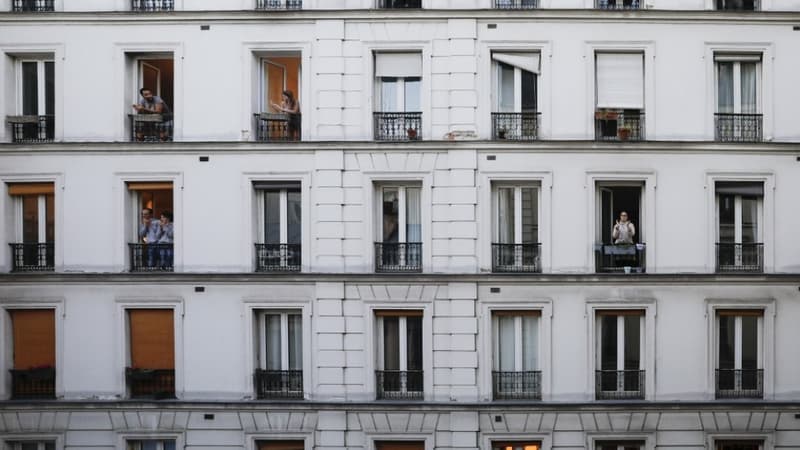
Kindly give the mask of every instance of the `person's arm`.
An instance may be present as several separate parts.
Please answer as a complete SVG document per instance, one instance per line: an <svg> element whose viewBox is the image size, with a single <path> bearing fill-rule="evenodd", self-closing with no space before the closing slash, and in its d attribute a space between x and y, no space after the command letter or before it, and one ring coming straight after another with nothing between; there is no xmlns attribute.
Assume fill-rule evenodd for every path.
<svg viewBox="0 0 800 450"><path fill-rule="evenodd" d="M152 112L158 114L162 114L162 113L164 109L164 104L163 99L162 101L155 103Z"/></svg>
<svg viewBox="0 0 800 450"><path fill-rule="evenodd" d="M619 236L619 231L618 227L619 223L618 221L612 228L612 239L616 240Z"/></svg>
<svg viewBox="0 0 800 450"><path fill-rule="evenodd" d="M636 229L633 223L631 222L630 221L628 225L629 227L631 238L633 238L634 237L636 233Z"/></svg>

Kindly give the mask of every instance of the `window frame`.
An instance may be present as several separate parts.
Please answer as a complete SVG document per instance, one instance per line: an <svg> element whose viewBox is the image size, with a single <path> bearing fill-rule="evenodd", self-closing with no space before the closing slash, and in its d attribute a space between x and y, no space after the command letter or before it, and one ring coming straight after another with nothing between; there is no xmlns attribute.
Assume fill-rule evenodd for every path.
<svg viewBox="0 0 800 450"><path fill-rule="evenodd" d="M302 196L303 192L301 183L298 183L298 190L285 188L275 189L254 189L257 210L256 217L258 229L256 235L255 243L266 243L266 215L267 211L266 204L266 192L278 192L279 196L279 222L280 232L279 244L289 244L288 239L288 208L289 204L288 197L289 192L299 192L301 197L300 201L301 211L300 221L301 235L301 252L302 250L303 208L303 201Z"/></svg>
<svg viewBox="0 0 800 450"><path fill-rule="evenodd" d="M733 432L725 433L706 433L705 438L706 448L716 450L721 448L717 445L727 441L737 441L735 440L754 442L760 442L759 450L773 450L775 445L775 431L770 432L750 433L737 433Z"/></svg>
<svg viewBox="0 0 800 450"><path fill-rule="evenodd" d="M416 317L418 310L406 309L398 310L398 341L399 371L409 371L408 366L407 318L411 317ZM375 359L376 370L381 371L386 370L384 366L385 362L385 355L387 352L385 339L383 331L384 329L384 316L376 314L374 318L376 322L375 327L375 331L376 361ZM426 336L420 335L419 338L424 342ZM405 311L409 315L402 315Z"/></svg>
<svg viewBox="0 0 800 450"><path fill-rule="evenodd" d="M539 450L552 450L552 432L515 433L501 432L483 432L479 434L479 442L483 445L478 448L481 448L492 450L494 442L528 442L532 443L539 442Z"/></svg>
<svg viewBox="0 0 800 450"><path fill-rule="evenodd" d="M289 343L290 337L288 333L288 317L291 315L296 315L300 317L301 323L300 345L301 353L300 370L302 370L304 345L303 340L304 331L303 326L303 314L302 310L296 309L257 309L253 311L256 317L258 333L258 345L259 361L258 368L264 370L268 370L266 366L267 359L266 336L266 317L270 315L276 315L280 317L281 350L281 368L276 370L286 371L291 370L298 370L289 368Z"/></svg>
<svg viewBox="0 0 800 450"><path fill-rule="evenodd" d="M615 369L618 372L625 370L625 345L627 341L625 335L625 317L630 316L624 312L632 310L641 311L639 318L639 371L645 371L645 386L640 386L640 390L645 389L648 379L648 373L645 366L647 362L646 360L647 336L645 332L647 324L646 309L637 308L623 309L616 308L608 309L598 308L594 310L595 314L594 318L595 324L595 376L597 370L602 370L603 323L602 316L616 316L616 345L617 359ZM619 381L617 387L614 391L601 391L604 392L626 392L619 390ZM617 310L620 314L612 314ZM655 374L650 374L650 376L655 376ZM647 395L646 389L644 394Z"/></svg>
<svg viewBox="0 0 800 450"><path fill-rule="evenodd" d="M745 314L740 315L730 314L728 315L734 317L734 370L742 370L742 348L743 344L742 327L742 318ZM764 309L760 308L742 309L743 312L749 312L755 310L762 311L757 320L756 343L757 361L758 369L764 370ZM720 361L719 347L720 341L720 309L717 309L714 319L714 336L715 346L714 344L715 354L714 358L715 364L715 369L719 369Z"/></svg>
<svg viewBox="0 0 800 450"><path fill-rule="evenodd" d="M0 447L4 450L8 448L15 450L21 449L22 448L15 445L12 447L13 444L17 444L35 442L40 444L38 450L44 450L44 444L53 442L55 450L63 450L64 446L64 435L60 433L44 433L40 434L16 433L8 433L0 437Z"/></svg>
<svg viewBox="0 0 800 450"><path fill-rule="evenodd" d="M128 450L128 441L136 441L155 440L159 441L174 440L176 450L185 448L185 435L181 432L156 432L152 433L138 432L125 432L117 434L116 450Z"/></svg>
<svg viewBox="0 0 800 450"><path fill-rule="evenodd" d="M416 188L420 190L420 199L422 196L422 185L413 182L399 183L393 183L376 183L376 198L380 199L378 208L376 208L378 217L377 219L376 228L380 231L381 239L374 242L387 243L383 234L383 218L384 214L383 195L385 189L397 189L398 194L398 238L397 243L409 243L424 242L425 238L424 233L419 241L409 242L407 235L407 212L408 206L406 192L407 188ZM422 202L420 202L420 208L419 213L421 219L422 217ZM421 222L420 227L420 233L422 234L423 227Z"/></svg>
<svg viewBox="0 0 800 450"><path fill-rule="evenodd" d="M38 226L36 243L44 243L48 242L46 237L47 233L47 213L46 200L47 194L29 194L25 195L8 195L13 208L14 232L13 242L23 243L24 239L24 202L23 198L29 196L36 196L37 200L37 220ZM54 185L53 200L54 214L53 219L55 228L56 215L55 210L55 187ZM55 229L54 230L54 240L55 238Z"/></svg>
<svg viewBox="0 0 800 450"><path fill-rule="evenodd" d="M536 243L541 244L540 234L541 194L541 183L531 182L514 182L495 180L491 180L492 202L492 243L500 243L499 233L500 211L499 193L501 189L513 189L514 194L514 240L513 244L518 245L523 244L522 201L522 189L534 189L536 202L536 226L535 230L536 236Z"/></svg>
<svg viewBox="0 0 800 450"><path fill-rule="evenodd" d="M743 60L731 61L725 61L733 64L733 109L732 114L742 114L741 83L741 64L744 62L756 62L754 61L746 61L744 57L755 54L748 54L741 53L737 54L730 54L731 58L741 57ZM760 59L756 64L756 110L753 114L763 114L762 97L763 99L763 84L762 80L763 62L763 54L759 54ZM715 113L720 113L719 108L720 86L719 84L720 80L721 61L714 60L714 71L715 75L714 92ZM715 57L719 54L724 54L727 52L715 52Z"/></svg>
<svg viewBox="0 0 800 450"><path fill-rule="evenodd" d="M502 85L501 81L502 77L502 63L492 59L491 62L492 67L491 74L492 90L491 88L492 102L492 112L506 112L501 110L500 106ZM507 111L511 113L522 113L523 109L522 68L511 66L514 76L514 111ZM534 77L535 85L535 90L534 97L536 105L535 111L539 113L540 81L540 73L532 73ZM541 54L537 51L529 51L531 52L493 50L489 54L498 53L539 53L540 57L540 71L541 73Z"/></svg>
<svg viewBox="0 0 800 450"><path fill-rule="evenodd" d="M734 243L738 244L742 244L743 222L743 217L742 200L744 196L738 194L734 196ZM763 225L764 219L764 196L757 197L756 232L757 238L755 243L763 243L764 239ZM715 242L720 243L720 229L721 225L719 211L721 198L720 194L716 191L716 182L714 195L715 197L715 207L716 231Z"/></svg>
<svg viewBox="0 0 800 450"><path fill-rule="evenodd" d="M55 71L55 58L51 55L44 54L36 58L26 55L15 59L15 67L16 87L15 91L16 101L16 111L18 115L22 115L24 102L23 77L23 64L33 62L37 63L37 113L34 115L46 115L46 76L45 63L49 62L53 63L53 82L55 91L55 81L56 76ZM53 114L55 116L55 104ZM54 91L54 102L56 96Z"/></svg>
<svg viewBox="0 0 800 450"><path fill-rule="evenodd" d="M527 370L534 371L541 371L541 363L540 359L541 347L541 310L536 309L520 310L505 310L495 308L491 310L492 331L492 371L502 371L499 365L499 359L501 343L500 342L500 322L499 318L503 313L514 318L514 345L515 355L514 368L513 372L522 372ZM536 334L535 338L536 346L535 353L536 367L529 369L524 369L523 354L524 331L523 329L522 318L526 316L525 312L536 313L534 316L536 321Z"/></svg>

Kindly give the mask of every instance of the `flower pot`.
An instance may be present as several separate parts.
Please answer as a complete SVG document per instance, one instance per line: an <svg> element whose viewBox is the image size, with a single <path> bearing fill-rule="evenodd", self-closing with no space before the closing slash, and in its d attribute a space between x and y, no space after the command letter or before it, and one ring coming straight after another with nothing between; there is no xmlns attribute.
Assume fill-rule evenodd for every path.
<svg viewBox="0 0 800 450"><path fill-rule="evenodd" d="M619 139L624 141L629 139L631 134L631 129L627 128L619 128L617 133Z"/></svg>
<svg viewBox="0 0 800 450"><path fill-rule="evenodd" d="M497 131L497 135L498 139L506 139L506 137L507 131L504 129L502 129Z"/></svg>
<svg viewBox="0 0 800 450"><path fill-rule="evenodd" d="M416 129L410 128L408 128L407 131L407 135L409 140L413 140L417 139L418 134Z"/></svg>

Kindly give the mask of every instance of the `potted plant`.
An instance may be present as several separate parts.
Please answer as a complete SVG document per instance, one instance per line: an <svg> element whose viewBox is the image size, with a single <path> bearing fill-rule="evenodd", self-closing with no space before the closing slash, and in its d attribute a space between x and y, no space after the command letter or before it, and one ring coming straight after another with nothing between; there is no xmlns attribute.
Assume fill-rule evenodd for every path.
<svg viewBox="0 0 800 450"><path fill-rule="evenodd" d="M500 139L506 139L507 131L507 129L505 128L499 128L497 131L497 138Z"/></svg>
<svg viewBox="0 0 800 450"><path fill-rule="evenodd" d="M406 131L407 131L407 135L409 140L416 140L418 135L417 130L413 128L409 127Z"/></svg>
<svg viewBox="0 0 800 450"><path fill-rule="evenodd" d="M632 131L630 127L619 127L617 131L618 138L623 141L625 141L629 139Z"/></svg>

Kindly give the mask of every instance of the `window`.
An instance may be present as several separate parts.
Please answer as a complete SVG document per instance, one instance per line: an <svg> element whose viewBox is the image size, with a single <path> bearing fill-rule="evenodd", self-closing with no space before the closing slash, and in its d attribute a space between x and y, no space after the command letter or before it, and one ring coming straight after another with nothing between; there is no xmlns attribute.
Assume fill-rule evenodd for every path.
<svg viewBox="0 0 800 450"><path fill-rule="evenodd" d="M256 311L258 337L257 368L255 373L256 387L256 394L259 399L270 398L303 398L303 387L302 326L302 317L300 311L262 311Z"/></svg>
<svg viewBox="0 0 800 450"><path fill-rule="evenodd" d="M528 140L536 140L538 132L537 81L540 57L539 53L531 53L493 52L492 57L495 74L495 111L492 115L492 121L493 139Z"/></svg>
<svg viewBox="0 0 800 450"><path fill-rule="evenodd" d="M130 121L131 141L138 142L162 142L173 141L173 114L175 87L174 82L174 59L172 53L163 54L129 54L129 62L135 69L133 76L134 80L130 94L130 101L126 105L134 105L128 116ZM157 7L167 0L134 0L134 10L137 1L144 5L149 5Z"/></svg>
<svg viewBox="0 0 800 450"><path fill-rule="evenodd" d="M301 58L299 54L291 52L271 54L260 59L261 80L260 87L259 112L255 113L256 127L256 140L265 142L282 141L297 141L301 139L301 118L299 82L301 78Z"/></svg>
<svg viewBox="0 0 800 450"><path fill-rule="evenodd" d="M302 0L256 0L256 10L268 10L285 9L289 10L298 9L302 9Z"/></svg>
<svg viewBox="0 0 800 450"><path fill-rule="evenodd" d="M12 335L13 368L11 372L12 380L12 399L18 399L55 398L55 377L56 363L55 350L56 346L55 333L55 311L51 309L13 309L8 311L11 319Z"/></svg>
<svg viewBox="0 0 800 450"><path fill-rule="evenodd" d="M170 11L174 9L174 0L131 0L131 6L132 11L143 12L166 11Z"/></svg>
<svg viewBox="0 0 800 450"><path fill-rule="evenodd" d="M423 399L422 322L422 311L377 310L375 313L377 322L376 332L377 352L376 376L377 398L398 400L407 399Z"/></svg>
<svg viewBox="0 0 800 450"><path fill-rule="evenodd" d="M422 0L377 0L378 2L379 8L388 9L397 9L418 8L422 8Z"/></svg>
<svg viewBox="0 0 800 450"><path fill-rule="evenodd" d="M257 441L256 446L257 450L305 450L305 445L303 441L290 441L268 440L262 441Z"/></svg>
<svg viewBox="0 0 800 450"><path fill-rule="evenodd" d="M7 441L6 444L8 450L55 450L56 448L55 443L51 441L43 441L27 440L25 441Z"/></svg>
<svg viewBox="0 0 800 450"><path fill-rule="evenodd" d="M760 0L715 0L716 8L718 10L750 10L755 11L760 10Z"/></svg>
<svg viewBox="0 0 800 450"><path fill-rule="evenodd" d="M172 271L174 266L174 244L176 227L174 222L173 205L173 183L169 181L157 182L127 182L127 188L130 196L131 216L129 248L130 268L131 272L148 271Z"/></svg>
<svg viewBox="0 0 800 450"><path fill-rule="evenodd" d="M50 142L54 139L55 119L55 78L54 61L45 59L35 59L19 58L17 62L17 115L8 117L7 122L12 126L12 141L20 143Z"/></svg>
<svg viewBox="0 0 800 450"><path fill-rule="evenodd" d="M644 130L644 53L613 53L599 52L595 54L596 86L595 135L596 140L644 140Z"/></svg>
<svg viewBox="0 0 800 450"><path fill-rule="evenodd" d="M645 393L644 350L645 346L644 323L645 314L644 310L597 310L596 315L596 374L595 378L596 382L595 392L597 400L644 399Z"/></svg>
<svg viewBox="0 0 800 450"><path fill-rule="evenodd" d="M12 271L54 271L55 212L54 199L54 183L9 183L7 187L10 195L15 217L13 240L10 245L12 252Z"/></svg>
<svg viewBox="0 0 800 450"><path fill-rule="evenodd" d="M15 12L43 12L54 11L54 0L13 0L12 11Z"/></svg>
<svg viewBox="0 0 800 450"><path fill-rule="evenodd" d="M495 400L518 399L541 399L541 371L539 365L539 320L541 312L532 310L525 311L494 311L492 315L493 343L493 391Z"/></svg>
<svg viewBox="0 0 800 450"><path fill-rule="evenodd" d="M716 140L726 142L736 141L747 142L762 141L763 116L761 112L761 54L722 54L718 53L713 56L716 64L717 88L717 111L715 115Z"/></svg>
<svg viewBox="0 0 800 450"><path fill-rule="evenodd" d="M380 185L377 190L381 203L379 210L379 221L378 228L381 240L375 243L376 272L390 272L405 271L418 272L422 270L422 235L421 212L421 187L412 185Z"/></svg>
<svg viewBox="0 0 800 450"><path fill-rule="evenodd" d="M762 230L760 225L763 214L763 182L739 182L717 181L715 184L717 209L718 237L716 247L717 272L763 272L763 241Z"/></svg>
<svg viewBox="0 0 800 450"><path fill-rule="evenodd" d="M595 0L595 8L600 9L640 9L640 0Z"/></svg>
<svg viewBox="0 0 800 450"><path fill-rule="evenodd" d="M717 310L717 349L716 398L763 398L763 310Z"/></svg>
<svg viewBox="0 0 800 450"><path fill-rule="evenodd" d="M538 241L539 230L538 221L538 203L539 191L538 186L527 184L501 183L493 183L494 236L492 246L493 272L541 272L541 266L540 259L541 245Z"/></svg>
<svg viewBox="0 0 800 450"><path fill-rule="evenodd" d="M126 450L176 450L176 445L175 440L127 440Z"/></svg>
<svg viewBox="0 0 800 450"><path fill-rule="evenodd" d="M130 398L175 398L174 313L172 309L127 309L129 337L129 357L130 365L126 369L126 377Z"/></svg>
<svg viewBox="0 0 800 450"><path fill-rule="evenodd" d="M639 450L643 449L643 444L640 442L619 441L621 442L613 441L601 441L596 443L596 450Z"/></svg>
<svg viewBox="0 0 800 450"><path fill-rule="evenodd" d="M421 96L422 59L420 53L389 53L381 52L375 54L376 98L376 104L377 110L374 114L375 140L414 140L421 139L421 119L422 115Z"/></svg>
<svg viewBox="0 0 800 450"><path fill-rule="evenodd" d="M256 271L299 271L301 267L301 244L302 238L301 215L301 182L265 181L257 181L253 184L256 191L257 215L259 232L256 245Z"/></svg>
<svg viewBox="0 0 800 450"><path fill-rule="evenodd" d="M715 449L718 450L763 450L763 443L760 441L738 440L728 440L724 441L717 441Z"/></svg>
<svg viewBox="0 0 800 450"><path fill-rule="evenodd" d="M541 443L537 442L492 442L492 450L541 450Z"/></svg>
<svg viewBox="0 0 800 450"><path fill-rule="evenodd" d="M597 182L596 205L598 217L597 223L600 227L596 232L596 239L600 242L595 245L596 272L605 272L645 273L645 244L641 235L644 228L641 223L643 208L642 202L644 186L642 182L635 181L631 182Z"/></svg>
<svg viewBox="0 0 800 450"><path fill-rule="evenodd" d="M534 9L538 8L538 0L494 0L494 5L496 9Z"/></svg>

